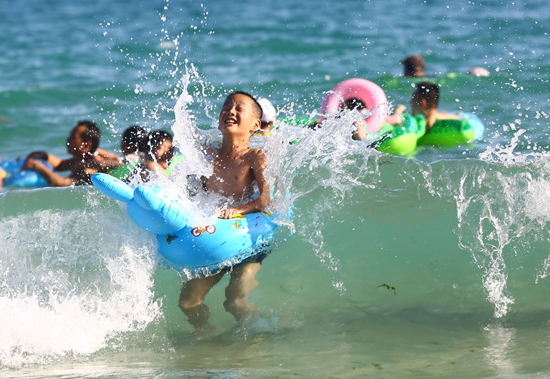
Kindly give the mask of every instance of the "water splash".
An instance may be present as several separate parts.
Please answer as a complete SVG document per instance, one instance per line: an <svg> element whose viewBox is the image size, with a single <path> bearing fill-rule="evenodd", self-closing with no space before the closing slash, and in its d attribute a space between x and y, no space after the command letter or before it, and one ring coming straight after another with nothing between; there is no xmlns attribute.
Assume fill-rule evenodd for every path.
<svg viewBox="0 0 550 379"><path fill-rule="evenodd" d="M35 363L44 363L89 355L105 348L116 348L117 341L121 334L142 331L151 322L161 317L160 304L153 300L153 288L152 273L157 265L151 237L144 236L130 225L125 234L113 235L112 230L120 228L122 216L103 211L85 212L86 203L79 206L75 204L75 208L68 210L45 209L4 218L0 223L3 244L0 250L0 269L2 276L0 283L0 318L2 322L0 333L0 361L3 367L15 367ZM68 191L64 191L66 201L74 203L74 199ZM33 229L33 236L27 235Z"/></svg>

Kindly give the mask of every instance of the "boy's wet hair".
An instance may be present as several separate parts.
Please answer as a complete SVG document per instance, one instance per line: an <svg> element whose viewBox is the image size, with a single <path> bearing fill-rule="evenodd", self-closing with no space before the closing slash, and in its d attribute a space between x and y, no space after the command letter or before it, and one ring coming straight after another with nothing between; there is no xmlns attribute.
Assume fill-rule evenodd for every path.
<svg viewBox="0 0 550 379"><path fill-rule="evenodd" d="M253 108L255 115L260 121L263 115L263 111L261 106L255 98L255 97L248 93L249 92L241 91L234 91L229 94L226 98L226 100L230 97L238 94L246 96L253 100L254 105Z"/></svg>
<svg viewBox="0 0 550 379"><path fill-rule="evenodd" d="M173 137L171 133L163 130L154 130L149 133L147 137L146 146L146 152L153 158L157 149L162 145L165 140L173 141Z"/></svg>
<svg viewBox="0 0 550 379"><path fill-rule="evenodd" d="M426 99L427 107L431 109L438 107L439 97L439 88L437 84L429 82L420 82L416 84L416 88L415 92L419 95L420 99Z"/></svg>
<svg viewBox="0 0 550 379"><path fill-rule="evenodd" d="M91 149L90 153L94 153L99 146L101 134L99 129L96 124L92 121L88 120L82 120L77 122L76 127L81 126L86 126L86 131L82 133L81 137L84 141L91 142Z"/></svg>
<svg viewBox="0 0 550 379"><path fill-rule="evenodd" d="M147 152L147 146L148 136L146 131L144 128L137 125L133 125L124 130L121 139L121 144L126 145L132 145L136 147L139 152Z"/></svg>

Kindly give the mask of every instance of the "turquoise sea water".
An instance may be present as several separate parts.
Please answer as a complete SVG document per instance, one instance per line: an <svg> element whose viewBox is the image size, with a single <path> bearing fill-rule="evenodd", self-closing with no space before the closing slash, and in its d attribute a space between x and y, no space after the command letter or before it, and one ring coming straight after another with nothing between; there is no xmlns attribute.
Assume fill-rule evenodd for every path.
<svg viewBox="0 0 550 379"><path fill-rule="evenodd" d="M414 53L425 57L428 72L442 85L441 109L476 113L486 125L485 138L475 146L446 150L424 149L411 159L381 154L348 138L347 126L334 123L314 133L283 127L268 141L255 138L254 143L264 146L270 161L269 174L286 202L293 202L292 236L266 259L257 277L261 285L249 297L263 316L240 327L222 307L226 278L205 298L218 329L208 334L194 334L177 305L182 276L158 266L155 239L131 224L119 204L89 187L27 190L5 189L0 201L0 377L53 378L197 377L202 378L370 377L375 378L542 378L550 376L550 232L550 174L548 133L549 9L547 2L461 1L449 4L432 1L318 1L226 2L156 1L129 3L117 0L84 3L46 0L0 1L0 49L0 117L0 158L11 159L39 149L65 157L65 138L78 119L95 119L103 133L102 148L116 151L122 130L133 124L174 130L184 153L193 147L192 130L215 140L215 123L224 94L239 88L271 99L282 115L314 115L328 90L344 79L364 77L382 86L392 104L408 103L414 82L401 77L400 59ZM489 69L490 77L475 77L464 74L475 65ZM297 146L285 144L289 137L299 137Z"/></svg>

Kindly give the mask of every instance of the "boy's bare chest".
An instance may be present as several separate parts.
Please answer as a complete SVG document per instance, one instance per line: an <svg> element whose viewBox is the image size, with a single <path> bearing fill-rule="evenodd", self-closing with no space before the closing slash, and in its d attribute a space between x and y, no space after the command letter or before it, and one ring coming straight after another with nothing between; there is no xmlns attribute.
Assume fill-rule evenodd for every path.
<svg viewBox="0 0 550 379"><path fill-rule="evenodd" d="M253 179L252 169L249 163L242 159L236 159L229 161L221 159L215 159L212 163L213 171L213 175L207 179L206 184L209 189L228 196L240 196L246 187L252 183Z"/></svg>

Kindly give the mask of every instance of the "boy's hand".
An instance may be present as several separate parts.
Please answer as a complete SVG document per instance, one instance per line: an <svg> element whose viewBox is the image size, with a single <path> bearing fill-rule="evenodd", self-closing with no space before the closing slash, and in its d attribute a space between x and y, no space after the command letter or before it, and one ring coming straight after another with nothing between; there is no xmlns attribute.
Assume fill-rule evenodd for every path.
<svg viewBox="0 0 550 379"><path fill-rule="evenodd" d="M394 111L394 114L398 114L399 115L406 111L406 107L404 105L400 104L398 105L397 105Z"/></svg>
<svg viewBox="0 0 550 379"><path fill-rule="evenodd" d="M226 208L228 209L220 209L219 212L219 218L224 219L229 219L233 217L236 214L235 209L231 208Z"/></svg>
<svg viewBox="0 0 550 379"><path fill-rule="evenodd" d="M44 164L40 161L36 159L31 158L27 158L22 168L24 169L37 170L40 165L42 165Z"/></svg>

